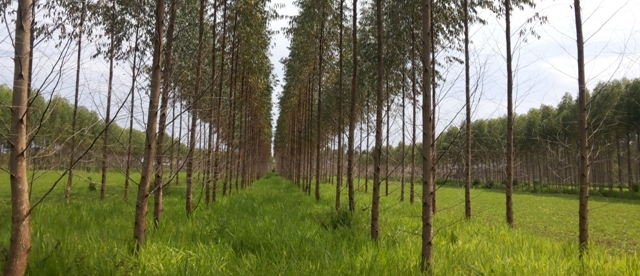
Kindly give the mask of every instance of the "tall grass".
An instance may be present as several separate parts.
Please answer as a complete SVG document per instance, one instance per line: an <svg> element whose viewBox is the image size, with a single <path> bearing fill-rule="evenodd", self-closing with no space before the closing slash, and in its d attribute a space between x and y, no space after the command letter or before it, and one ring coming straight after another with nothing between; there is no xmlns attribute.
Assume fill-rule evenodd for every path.
<svg viewBox="0 0 640 276"><path fill-rule="evenodd" d="M173 186L165 199L165 213L159 229L149 228L146 247L136 256L131 255L134 202L123 200L120 186L113 183L108 199L100 202L98 193L77 187L71 204L67 205L58 191L33 212L33 243L28 270L30 275L411 275L419 274L420 236L420 204L399 203L397 185L393 183L392 195L381 199L381 234L378 243L371 242L369 236L370 194L357 193L357 209L354 213L333 211L333 186L322 185L322 198L320 202L304 195L293 184L275 176L259 180L246 190L218 200L207 209L202 203L189 219L184 213L184 186ZM504 195L478 189L473 191L475 217L470 221L463 220L462 190L449 187L438 189L439 211L435 218L436 235L434 241L435 275L639 275L640 259L637 255L638 235L637 205L624 201L592 203L592 245L590 253L582 260L578 259L577 238L577 201L571 197L549 197L533 195L515 195L516 230L503 226ZM4 176L0 190L0 248L8 248L10 212L8 203L9 189ZM47 186L45 182L34 184L34 194L40 193Z"/></svg>

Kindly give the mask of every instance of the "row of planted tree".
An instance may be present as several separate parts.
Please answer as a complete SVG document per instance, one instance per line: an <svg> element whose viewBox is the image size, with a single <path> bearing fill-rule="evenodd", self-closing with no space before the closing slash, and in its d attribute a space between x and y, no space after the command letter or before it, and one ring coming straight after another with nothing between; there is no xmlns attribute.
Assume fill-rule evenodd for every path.
<svg viewBox="0 0 640 276"><path fill-rule="evenodd" d="M588 220L589 164L595 168L596 183L607 177L609 186L622 181L624 173L611 174L611 168L620 168L624 161L609 158L614 152L627 157L624 178L631 180L633 156L628 148L635 143L638 127L629 128L637 113L639 101L612 101L612 95L633 94L638 83L625 80L601 84L588 96L585 83L580 1L574 1L578 55L578 99L575 103L568 95L557 108L543 106L524 115L514 116L511 15L514 9L535 8L535 1L412 1L371 1L358 8L358 1L303 1L296 2L301 13L291 20L287 33L291 41L290 54L284 61L285 68L284 89L279 101L280 111L275 134L275 158L277 171L298 185L305 192L320 200L320 182L335 179L335 209L342 209L342 186L346 185L349 211L355 210L354 193L356 188L368 189L371 174L371 238L377 241L379 233L379 202L383 182L385 194L389 194L389 177L400 177L400 200L418 198L422 203L422 243L421 270L430 273L433 263L433 218L438 178L460 180L465 185L465 215L469 219L472 215L470 191L473 179L504 183L506 194L506 219L511 227L514 223L512 196L514 185L527 181L541 185L571 184L580 187L580 255L588 248ZM470 82L469 24L482 24L481 11L504 20L507 76L507 116L503 118L471 120L471 101L473 90L483 84ZM459 111L467 115L460 129L452 126L438 136L435 125L437 98L447 85L446 71L458 64L464 64L466 105ZM532 16L520 30L521 34L538 36L532 26L547 23L547 18L533 11ZM616 143L627 148L626 155L615 147ZM394 138L401 145L394 149L389 143ZM590 152L595 160L589 163Z"/></svg>
<svg viewBox="0 0 640 276"><path fill-rule="evenodd" d="M595 134L592 138L592 188L597 188L601 195L627 197L639 192L640 170L639 116L640 106L640 79L630 80L624 79L598 84L594 89L590 109L589 125L593 127L589 132ZM514 185L536 190L545 189L562 192L577 192L578 174L578 153L575 148L577 133L576 121L577 103L568 92L556 107L544 105L514 118L514 147L515 152ZM507 117L491 119L478 119L471 123L471 158L476 161L470 170L473 186L492 188L505 182L505 164L504 147ZM440 184L461 184L465 177L464 122L459 126L452 126L436 137L436 178ZM383 137L387 143L382 150L381 163L387 189L389 178L401 182L402 188L406 178L407 185L416 183L416 174L421 175L422 160L415 155L422 151L422 143L412 143L417 140L411 133L405 136L406 144L389 145L388 137ZM371 127L365 119L355 150L357 187L367 192L370 186L369 177L372 172L373 149L369 147L366 136L371 136ZM347 154L344 150L338 151L336 136L332 136L322 154L329 162L324 165L321 173L326 181L333 182L332 176L338 175L337 162ZM401 115L403 107L400 103L390 107L397 110ZM401 201L405 197L403 188L399 193ZM342 163L341 171L346 171L346 165ZM403 117L399 124L407 123Z"/></svg>
<svg viewBox="0 0 640 276"><path fill-rule="evenodd" d="M198 182L204 187L206 205L216 201L218 190L226 195L245 187L271 168L271 66L268 55L271 34L267 23L278 15L267 6L267 1L192 0L188 1L163 0L151 1L92 0L56 1L20 0L17 4L2 0L0 9L15 12L4 13L2 21L15 23L15 63L13 92L4 86L0 87L4 118L11 118L1 132L8 140L3 144L1 160L7 163L11 177L12 199L12 229L10 246L4 271L6 275L24 275L30 248L30 213L41 201L30 204L27 170L60 170L64 172L51 189L66 179L65 196L67 202L73 200L74 169L102 169L101 198L105 199L109 172L121 169L127 182L137 183L136 212L134 234L135 252L145 244L147 206L149 198L153 198L155 227L161 227L163 188L174 180L181 171L186 172L186 197L185 208L188 216L193 210L192 195ZM93 64L83 59L83 51L93 51L91 60L106 59L109 69L103 73L107 90L105 109L95 112L81 106L83 71ZM128 93L117 107L113 100L116 64L130 65ZM44 74L32 66L36 51L48 53L49 49L37 47L51 42L57 46L59 57L46 56L55 61L51 71ZM74 61L75 72L74 99L70 101L59 96L65 81L62 68L70 67L69 61ZM144 132L135 130L134 120L145 128ZM140 172L141 179L131 179L133 172ZM116 125L123 122L130 124L125 128ZM143 113L134 112L144 104Z"/></svg>

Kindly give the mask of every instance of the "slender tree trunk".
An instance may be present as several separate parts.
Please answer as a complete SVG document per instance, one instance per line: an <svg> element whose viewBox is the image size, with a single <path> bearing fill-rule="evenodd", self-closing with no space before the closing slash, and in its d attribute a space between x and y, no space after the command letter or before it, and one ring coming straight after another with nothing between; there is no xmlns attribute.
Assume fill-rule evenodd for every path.
<svg viewBox="0 0 640 276"><path fill-rule="evenodd" d="M356 120L355 116L357 84L358 57L357 28L357 0L353 0L353 24L352 28L353 50L353 68L351 86L349 120L348 152L348 161L347 177L349 193L349 210L353 212L355 209L355 195L353 173L354 175L354 154L355 132L355 126Z"/></svg>
<svg viewBox="0 0 640 276"><path fill-rule="evenodd" d="M436 108L437 104L436 97L436 91L437 85L436 76L435 47L435 35L432 29L430 38L431 44L430 52L431 54L431 67L433 73L431 75L431 86L432 98L431 96L432 105L431 109L432 115L431 133L432 137L431 151L433 163L431 167L432 185L433 185L431 198L432 202L431 210L434 215L437 209L437 202L436 198L437 194L436 173L437 161L435 158L436 154L436 137L435 133L436 117ZM431 1L430 18L432 27L434 24L434 0L429 0Z"/></svg>
<svg viewBox="0 0 640 276"><path fill-rule="evenodd" d="M339 88L338 107L339 111L338 120L338 139L337 141L338 145L337 168L336 191L336 210L340 210L340 201L342 181L342 162L343 150L342 146L343 126L343 89L343 53L344 13L344 0L340 0L340 13L339 36Z"/></svg>
<svg viewBox="0 0 640 276"><path fill-rule="evenodd" d="M389 196L389 179L390 175L389 164L390 159L389 152L390 126L391 122L390 117L391 102L388 81L390 80L386 79L386 106L386 116L385 114L386 120L386 137L385 160L385 196Z"/></svg>
<svg viewBox="0 0 640 276"><path fill-rule="evenodd" d="M616 149L617 158L618 178L617 180L620 192L620 197L623 197L623 187L622 183L623 183L622 162L621 152L620 145L620 139L617 134L615 137Z"/></svg>
<svg viewBox="0 0 640 276"><path fill-rule="evenodd" d="M132 78L130 94L131 96L130 109L128 137L127 150L127 156L125 174L125 179L124 198L128 200L130 178L131 160L132 153L133 125L134 112L135 102L135 97L137 74L137 63L138 49L137 47L139 39L139 29L140 28L136 27L135 38L135 43L134 58L132 68Z"/></svg>
<svg viewBox="0 0 640 276"><path fill-rule="evenodd" d="M169 24L167 28L167 40L164 53L164 67L161 99L160 108L160 116L159 118L157 139L156 143L157 151L155 163L154 195L154 226L157 230L162 215L163 207L163 199L164 173L163 166L165 158L165 151L164 147L165 143L165 136L167 116L167 109L169 96L169 92L171 88L172 58L173 40L177 7L177 0L171 0L169 19Z"/></svg>
<svg viewBox="0 0 640 276"><path fill-rule="evenodd" d="M580 257L582 257L587 250L588 246L588 207L589 185L589 161L587 125L587 111L586 88L586 81L584 67L584 43L582 31L582 23L580 5L580 0L574 0L574 4L576 28L578 61L579 107L579 116L578 121L580 153L580 193L579 216L579 233Z"/></svg>
<svg viewBox="0 0 640 276"><path fill-rule="evenodd" d="M107 103L105 121L105 127L103 139L102 160L101 186L100 195L100 199L104 200L106 193L107 170L108 166L107 164L108 152L108 141L109 129L111 122L111 106L112 86L113 82L114 60L114 47L115 49L114 40L114 30L112 29L110 31L109 61L109 70L107 98ZM112 8L115 12L115 1L112 0Z"/></svg>
<svg viewBox="0 0 640 276"><path fill-rule="evenodd" d="M507 163L506 174L507 178L506 189L506 214L507 222L510 227L514 227L513 200L512 196L513 182L514 154L513 135L513 74L512 65L511 32L510 24L511 8L511 0L505 0L504 3L505 7L506 35L506 43L507 75L507 107L508 111L507 118L507 147L506 151L507 157Z"/></svg>
<svg viewBox="0 0 640 276"><path fill-rule="evenodd" d="M235 137L236 129L235 130L236 120L235 114L237 107L238 97L237 84L239 51L239 45L237 33L237 24L238 12L237 9L234 13L234 21L232 33L233 33L232 48L232 56L230 80L231 92L231 106L229 114L230 132L230 138L229 147L230 151L229 172L229 188L230 194L233 189L233 183L236 182L236 193L238 190L237 183L234 177L234 173L237 167L232 164L237 159L234 155L236 147L236 141Z"/></svg>
<svg viewBox="0 0 640 276"><path fill-rule="evenodd" d="M376 17L377 33L376 37L377 51L377 80L376 103L376 124L374 162L374 179L372 197L371 222L371 238L375 241L377 241L379 236L379 207L380 191L381 177L380 179L381 169L382 139L383 100L383 83L382 83L384 75L383 52L383 41L382 35L383 31L382 18L382 0L376 0Z"/></svg>
<svg viewBox="0 0 640 276"><path fill-rule="evenodd" d="M178 158L181 162L180 161L181 164L178 169L175 175L175 180L178 185L180 184L180 173L184 164L184 161L182 153L182 144L183 136L182 134L183 126L184 106L184 102L178 98L177 94L175 97L174 95L174 101L177 100L179 101L180 110L179 115L178 141Z"/></svg>
<svg viewBox="0 0 640 276"><path fill-rule="evenodd" d="M465 218L470 219L472 215L470 188L471 190L471 172L472 168L471 159L471 118L470 83L470 68L469 45L469 13L468 0L464 0L464 31L465 39L464 37L465 59L465 78L466 120L466 132L465 177Z"/></svg>
<svg viewBox="0 0 640 276"><path fill-rule="evenodd" d="M225 72L224 68L225 62L225 52L227 33L227 26L226 28L227 20L227 0L222 0L223 8L222 25L223 23L222 32L222 42L220 45L221 56L220 69L219 92L219 100L218 104L219 106L219 110L221 110L223 94L223 89ZM227 193L227 181L228 175L226 172L223 179L223 185L222 189L224 197ZM228 148L225 144L225 155L227 158L225 164L224 170L226 171L229 164ZM223 138L222 128L220 126L219 128L218 140L219 139ZM219 122L219 126L223 123ZM225 141L227 145L229 141ZM217 111L220 113L222 111ZM220 116L217 117L220 118Z"/></svg>
<svg viewBox="0 0 640 276"><path fill-rule="evenodd" d="M190 127L189 134L189 147L187 155L186 172L186 193L185 208L187 216L190 216L193 209L192 203L193 185L194 163L194 154L196 145L197 117L198 103L197 105L196 95L191 95L191 103L190 105L192 110ZM196 89L195 93L199 93L199 89Z"/></svg>
<svg viewBox="0 0 640 276"><path fill-rule="evenodd" d="M321 147L321 140L322 104L322 91L323 69L323 52L324 48L325 16L325 9L323 5L322 10L322 19L320 28L319 49L319 56L318 58L319 62L318 85L317 119L316 148L316 168L315 191L315 197L318 202L320 199L320 165L321 157L320 153Z"/></svg>
<svg viewBox="0 0 640 276"><path fill-rule="evenodd" d="M30 42L32 34L32 0L19 0L18 4L15 34L15 46L13 92L11 113L10 140L10 157L9 165L11 192L11 232L9 248L4 267L4 276L24 275L26 271L31 244L29 186L27 175L27 110L29 102L29 85L30 77L29 57L32 50Z"/></svg>
<svg viewBox="0 0 640 276"><path fill-rule="evenodd" d="M631 146L630 148L631 140L631 135L629 131L627 134L626 146L627 154L627 172L628 170L627 176L628 188L631 193L633 193L633 182L634 182L632 166L631 151Z"/></svg>
<svg viewBox="0 0 640 276"><path fill-rule="evenodd" d="M217 198L217 187L219 169L220 141L221 136L220 121L222 102L222 89L219 90L216 108L213 108L213 103L216 102L215 95L216 97L215 90L216 84L215 80L216 68L216 52L217 28L218 1L214 0L214 10L213 14L214 20L211 28L212 34L212 45L211 80L211 86L210 90L212 107L211 112L211 124L213 124L215 119L215 125L211 125L211 129L216 128L215 146L212 155L213 153L212 184L212 192L211 199L214 203ZM222 76L220 76L220 80L222 83Z"/></svg>
<svg viewBox="0 0 640 276"><path fill-rule="evenodd" d="M196 141L196 136L199 106L199 100L201 92L202 62L204 42L204 18L205 2L204 0L200 0L199 19L199 30L198 47L196 71L196 85L194 93L191 97L191 109L192 116L190 132L189 150L187 158L186 173L186 198L185 207L187 215L189 216L193 210L192 201L193 178L194 168L194 157Z"/></svg>
<svg viewBox="0 0 640 276"><path fill-rule="evenodd" d="M402 135L401 164L401 168L400 191L400 201L404 201L405 193L405 169L406 151L405 130L406 126L405 117L405 108L406 108L405 104L406 100L405 81L406 78L405 73L405 68L403 65L402 70L402 88L401 86L402 94L402 114L401 118L402 122Z"/></svg>
<svg viewBox="0 0 640 276"><path fill-rule="evenodd" d="M415 50L416 40L415 36L412 31L411 62L412 70L411 74L412 82L412 150L411 154L412 158L411 164L412 170L411 169L410 192L410 202L412 205L415 201L415 176L416 166L415 162L416 156L416 147L417 137L416 130L417 108L417 91L416 60L416 52Z"/></svg>
<svg viewBox="0 0 640 276"><path fill-rule="evenodd" d="M162 62L163 36L164 32L165 0L156 0L156 22L154 40L154 47L152 69L150 85L150 98L148 112L145 143L145 150L140 182L138 186L138 192L136 204L134 235L134 252L138 252L143 245L145 241L147 206L150 182L153 171L153 166L156 150L156 146L155 142L158 112L158 104L160 93Z"/></svg>
<svg viewBox="0 0 640 276"><path fill-rule="evenodd" d="M430 90L431 90L431 58L429 49L432 49L431 40L432 33L431 18L431 0L423 0L422 13L422 30L423 82L423 107L422 111L423 123L423 150L422 154L423 164L423 171L422 212L422 243L421 270L423 273L432 274L433 270L433 215L432 210L433 184L429 182L433 182L433 150L430 146L433 144L432 127L433 122Z"/></svg>
<svg viewBox="0 0 640 276"><path fill-rule="evenodd" d="M366 119L366 146L365 167L364 171L365 175L365 193L368 193L369 167L369 160L372 155L370 145L370 115L369 117L370 111L370 105L369 101L370 97L370 91L371 90L367 89L366 104L366 114L368 115L365 115Z"/></svg>
<svg viewBox="0 0 640 276"><path fill-rule="evenodd" d="M69 159L68 179L65 191L65 199L67 203L69 203L71 194L71 190L73 185L73 171L75 160L76 140L77 114L79 95L80 67L81 62L82 44L83 30L86 12L86 1L82 0L81 5L81 10L80 21L78 27L78 48L77 53L76 76L75 85L74 106L72 122L71 141L71 151Z"/></svg>

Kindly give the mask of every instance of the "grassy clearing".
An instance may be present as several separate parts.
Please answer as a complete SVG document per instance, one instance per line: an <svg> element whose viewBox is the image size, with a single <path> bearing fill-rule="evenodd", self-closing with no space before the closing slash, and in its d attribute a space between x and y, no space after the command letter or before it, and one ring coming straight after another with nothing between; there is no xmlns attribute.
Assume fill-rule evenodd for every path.
<svg viewBox="0 0 640 276"><path fill-rule="evenodd" d="M136 258L129 255L132 238L134 202L122 199L122 188L115 184L109 187L108 200L98 201L99 193L88 191L84 184L77 185L72 203L66 206L63 201L62 184L33 214L33 245L28 271L32 275L318 275L400 275L419 274L420 235L420 205L397 202L398 190L396 182L391 187L392 195L381 198L381 239L376 245L369 240L370 194L358 193L357 211L352 214L333 211L333 186L323 185L321 202L305 196L292 184L275 176L262 179L245 191L220 200L207 209L201 204L190 219L185 218L183 187L173 187L165 199L165 215L159 230L150 229L146 247ZM638 203L631 201L609 199L609 201L593 200L591 204L591 237L594 244L591 252L583 262L577 259L577 201L574 196L554 196L519 194L515 196L516 230L504 226L504 194L481 189L473 190L474 220L463 220L462 190L446 186L438 191L438 213L435 220L437 231L435 239L435 273L439 275L640 275L640 261L638 255L640 222L637 218ZM0 221L10 222L8 178L3 174L0 189ZM6 248L8 244L9 223L0 225L0 248ZM34 185L34 197L49 187L46 176Z"/></svg>

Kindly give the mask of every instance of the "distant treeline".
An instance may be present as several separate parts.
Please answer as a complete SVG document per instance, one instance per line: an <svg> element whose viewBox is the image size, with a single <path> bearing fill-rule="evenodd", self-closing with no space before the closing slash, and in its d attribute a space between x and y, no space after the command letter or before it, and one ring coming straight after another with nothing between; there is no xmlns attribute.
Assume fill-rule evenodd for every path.
<svg viewBox="0 0 640 276"><path fill-rule="evenodd" d="M77 131L72 133L73 105L66 99L58 95L45 95L32 90L30 97L30 105L27 118L28 122L28 132L31 142L29 147L34 166L41 168L53 169L66 163L70 152L70 139L74 134L76 138L76 155L88 151L85 157L80 160L79 165L86 167L99 167L98 157L103 138L99 138L106 126L104 119L100 117L98 113L83 106L79 106L77 112ZM4 84L0 84L0 122L1 126L0 133L3 138L0 144L0 165L5 166L8 155L9 145L8 139L11 115L12 89ZM109 127L108 145L111 153L113 166L119 166L126 157L129 134L129 128L124 128L113 122ZM132 139L132 153L139 162L144 152L145 133L134 128L131 133ZM169 149L175 144L175 152L186 154L186 147L180 143L178 139L168 138L165 143L165 148ZM95 140L99 142L92 146Z"/></svg>

